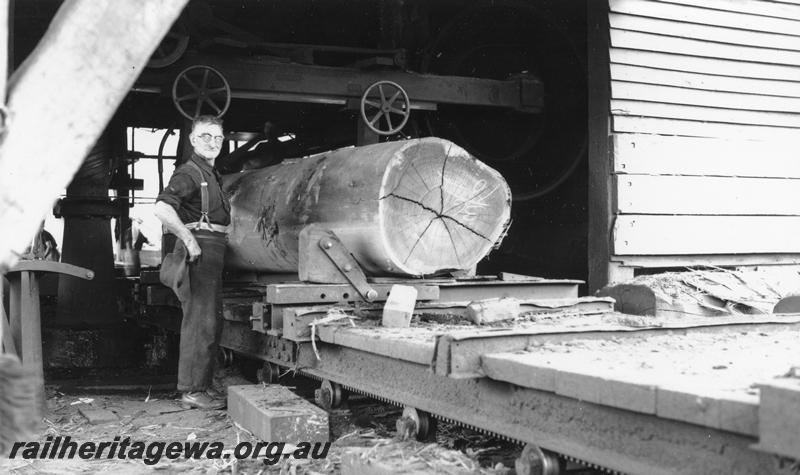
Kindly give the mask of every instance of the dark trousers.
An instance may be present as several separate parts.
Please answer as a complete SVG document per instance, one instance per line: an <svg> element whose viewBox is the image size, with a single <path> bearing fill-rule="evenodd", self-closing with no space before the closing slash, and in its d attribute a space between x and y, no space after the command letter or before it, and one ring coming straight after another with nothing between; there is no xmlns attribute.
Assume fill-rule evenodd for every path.
<svg viewBox="0 0 800 475"><path fill-rule="evenodd" d="M201 255L198 260L188 265L189 289L189 297L182 300L183 316L181 330L177 389L182 392L204 391L211 386L218 345L222 328L222 275L223 263L226 246L226 236L222 233L201 230L193 232L201 249ZM186 251L178 248L184 246L182 241L176 239L174 252Z"/></svg>

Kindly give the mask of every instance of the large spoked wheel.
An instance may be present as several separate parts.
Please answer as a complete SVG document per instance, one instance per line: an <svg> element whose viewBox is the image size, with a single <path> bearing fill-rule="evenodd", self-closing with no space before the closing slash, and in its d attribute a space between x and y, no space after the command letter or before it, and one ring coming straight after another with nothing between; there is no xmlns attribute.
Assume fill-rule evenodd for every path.
<svg viewBox="0 0 800 475"><path fill-rule="evenodd" d="M392 135L398 133L406 124L410 116L410 102L407 92L398 84L391 81L378 81L367 88L362 96L360 110L362 119L371 130L380 135Z"/></svg>
<svg viewBox="0 0 800 475"><path fill-rule="evenodd" d="M213 68L202 65L196 65L185 69L177 76L173 84L172 91L173 102L180 113L185 117L192 120L201 115L208 114L219 118L226 112L230 104L231 96L229 84L222 74Z"/></svg>

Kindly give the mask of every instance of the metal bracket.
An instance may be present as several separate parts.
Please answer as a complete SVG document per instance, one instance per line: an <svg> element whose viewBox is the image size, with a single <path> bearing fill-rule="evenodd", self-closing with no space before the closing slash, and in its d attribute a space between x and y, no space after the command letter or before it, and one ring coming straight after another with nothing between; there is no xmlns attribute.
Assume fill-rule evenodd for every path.
<svg viewBox="0 0 800 475"><path fill-rule="evenodd" d="M313 282L335 283L340 282L349 283L366 302L373 302L378 296L377 291L370 286L363 271L355 259L333 231L312 225L304 228L300 234L298 274L301 280Z"/></svg>

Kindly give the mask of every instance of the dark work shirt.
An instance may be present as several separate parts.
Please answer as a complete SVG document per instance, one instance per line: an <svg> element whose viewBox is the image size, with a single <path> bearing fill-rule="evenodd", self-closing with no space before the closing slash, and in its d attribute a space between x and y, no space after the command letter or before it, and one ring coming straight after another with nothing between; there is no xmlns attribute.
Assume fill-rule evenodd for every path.
<svg viewBox="0 0 800 475"><path fill-rule="evenodd" d="M161 201L173 207L183 223L196 222L200 220L201 212L200 174L197 169L187 162L177 167L170 179L168 186L158 195L157 201ZM219 173L213 168L201 157L193 153L190 160L197 164L203 175L203 180L209 183L207 187L209 198L209 221L214 224L225 225L230 224L230 205L227 197L222 190Z"/></svg>

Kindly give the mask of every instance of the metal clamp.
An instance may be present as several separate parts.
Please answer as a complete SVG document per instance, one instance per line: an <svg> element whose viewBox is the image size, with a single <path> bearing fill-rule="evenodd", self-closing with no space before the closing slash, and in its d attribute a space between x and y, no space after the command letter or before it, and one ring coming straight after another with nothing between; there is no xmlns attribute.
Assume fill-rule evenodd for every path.
<svg viewBox="0 0 800 475"><path fill-rule="evenodd" d="M365 301L372 302L378 297L377 291L370 286L363 271L350 253L339 239L332 231L328 231L325 236L319 240L319 246L328 257L334 265Z"/></svg>

